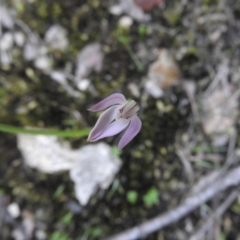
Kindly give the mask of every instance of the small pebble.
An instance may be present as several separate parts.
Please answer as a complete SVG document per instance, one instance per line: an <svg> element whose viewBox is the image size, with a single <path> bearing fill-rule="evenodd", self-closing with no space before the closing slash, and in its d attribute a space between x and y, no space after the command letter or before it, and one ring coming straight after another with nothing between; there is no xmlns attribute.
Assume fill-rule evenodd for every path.
<svg viewBox="0 0 240 240"><path fill-rule="evenodd" d="M8 205L7 210L9 213L13 218L16 218L20 216L20 209L18 204L16 203L10 203L12 204Z"/></svg>
<svg viewBox="0 0 240 240"><path fill-rule="evenodd" d="M127 29L131 27L133 23L133 19L131 17L127 16L122 16L119 20L118 24L119 24L120 27Z"/></svg>
<svg viewBox="0 0 240 240"><path fill-rule="evenodd" d="M109 12L113 15L114 15L118 16L122 14L122 9L120 5L114 5L110 7Z"/></svg>

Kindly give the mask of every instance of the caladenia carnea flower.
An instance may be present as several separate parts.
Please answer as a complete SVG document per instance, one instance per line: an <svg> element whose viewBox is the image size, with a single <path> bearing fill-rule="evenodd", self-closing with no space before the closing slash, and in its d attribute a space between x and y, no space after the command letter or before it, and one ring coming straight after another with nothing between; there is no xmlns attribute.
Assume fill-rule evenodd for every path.
<svg viewBox="0 0 240 240"><path fill-rule="evenodd" d="M127 145L138 133L140 130L142 125L141 121L136 114L138 113L139 107L137 103L133 100L127 101L123 95L119 93L115 93L106 98L90 108L89 111L95 112L100 111L106 109L100 116L96 124L92 130L89 135L88 140L89 141L93 142L106 137L113 136L121 132L126 129L118 144L118 148L121 149Z"/></svg>

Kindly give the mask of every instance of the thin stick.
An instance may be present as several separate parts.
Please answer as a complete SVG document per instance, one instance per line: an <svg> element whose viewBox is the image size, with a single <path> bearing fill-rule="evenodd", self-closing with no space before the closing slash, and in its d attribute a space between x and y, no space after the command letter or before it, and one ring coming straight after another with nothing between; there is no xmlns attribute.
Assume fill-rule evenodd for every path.
<svg viewBox="0 0 240 240"><path fill-rule="evenodd" d="M179 149L178 151L177 149L177 154L181 162L184 167L185 173L186 173L189 180L192 181L194 176L194 172L192 166L190 162L186 157L184 152L183 151Z"/></svg>

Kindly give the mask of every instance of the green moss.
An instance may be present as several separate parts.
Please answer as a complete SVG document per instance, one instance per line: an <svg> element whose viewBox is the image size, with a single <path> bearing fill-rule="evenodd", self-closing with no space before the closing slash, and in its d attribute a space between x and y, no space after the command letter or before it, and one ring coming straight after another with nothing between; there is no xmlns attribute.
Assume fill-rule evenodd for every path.
<svg viewBox="0 0 240 240"><path fill-rule="evenodd" d="M62 13L62 8L59 3L57 3L55 2L52 7L53 7L53 16L55 17L59 17Z"/></svg>
<svg viewBox="0 0 240 240"><path fill-rule="evenodd" d="M41 2L38 7L37 10L37 12L40 17L45 18L49 15L48 14L49 7L46 2L42 1Z"/></svg>
<svg viewBox="0 0 240 240"><path fill-rule="evenodd" d="M165 11L164 14L164 16L168 22L171 26L176 26L179 22L181 18L181 13L182 15L181 11Z"/></svg>

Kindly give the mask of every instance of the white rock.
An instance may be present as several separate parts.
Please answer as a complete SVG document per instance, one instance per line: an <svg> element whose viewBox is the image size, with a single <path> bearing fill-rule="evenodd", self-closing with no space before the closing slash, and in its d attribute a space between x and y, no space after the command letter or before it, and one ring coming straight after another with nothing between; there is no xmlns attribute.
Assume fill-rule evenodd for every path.
<svg viewBox="0 0 240 240"><path fill-rule="evenodd" d="M64 50L66 49L68 45L67 32L63 27L57 24L52 26L46 31L45 37L45 41L47 45L50 49L60 50Z"/></svg>
<svg viewBox="0 0 240 240"><path fill-rule="evenodd" d="M46 173L53 173L67 170L71 169L78 156L76 151L71 150L69 147L64 146L58 142L57 137L53 136L48 136L38 135L36 136L32 135L28 135L20 134L17 136L18 148L22 154L24 160L27 165L31 167L39 170Z"/></svg>
<svg viewBox="0 0 240 240"><path fill-rule="evenodd" d="M44 136L35 136L19 134L17 137L18 147L22 154L24 160L27 165L33 168L36 168L41 171L47 173L53 173L66 170L70 170L70 177L75 184L75 191L76 197L82 205L86 205L91 197L99 187L106 190L113 181L115 174L119 171L121 164L121 160L112 153L112 148L108 145L104 143L101 143L93 145L88 145L79 149L75 150L70 149L69 147L59 143L56 137Z"/></svg>
<svg viewBox="0 0 240 240"><path fill-rule="evenodd" d="M12 237L16 240L26 240L26 238L25 234L24 234L22 229L18 228L17 228L13 230L12 233Z"/></svg>
<svg viewBox="0 0 240 240"><path fill-rule="evenodd" d="M159 97L163 96L163 90L158 86L154 80L148 80L145 84L145 89L147 93L151 95L155 98L159 98Z"/></svg>
<svg viewBox="0 0 240 240"><path fill-rule="evenodd" d="M33 60L38 56L39 52L38 46L34 44L32 44L28 42L26 45L25 45L23 54L25 59L29 61Z"/></svg>
<svg viewBox="0 0 240 240"><path fill-rule="evenodd" d="M49 57L45 56L40 56L39 58L38 56L34 63L35 67L42 70L47 71L49 71L51 68L51 61Z"/></svg>
<svg viewBox="0 0 240 240"><path fill-rule="evenodd" d="M113 15L114 15L118 16L122 14L122 9L120 5L114 5L110 7L109 12Z"/></svg>
<svg viewBox="0 0 240 240"><path fill-rule="evenodd" d="M12 217L15 218L19 217L21 212L20 211L19 205L16 203L10 203L12 204L8 205L7 210Z"/></svg>
<svg viewBox="0 0 240 240"><path fill-rule="evenodd" d="M7 32L0 38L0 50L10 50L13 46L14 41L13 40L13 35L11 33Z"/></svg>
<svg viewBox="0 0 240 240"><path fill-rule="evenodd" d="M90 84L90 80L88 79L84 79L80 80L77 84L77 87L80 89L78 90L85 91L89 88Z"/></svg>
<svg viewBox="0 0 240 240"><path fill-rule="evenodd" d="M44 231L40 230L36 230L35 235L36 239L39 240L43 240L47 239L47 235Z"/></svg>
<svg viewBox="0 0 240 240"><path fill-rule="evenodd" d="M0 23L5 27L9 29L12 29L14 26L14 22L9 10L6 8L2 6L0 6Z"/></svg>
<svg viewBox="0 0 240 240"><path fill-rule="evenodd" d="M4 66L9 66L12 62L12 57L10 53L6 51L2 50L0 50L1 51L0 58L0 63Z"/></svg>
<svg viewBox="0 0 240 240"><path fill-rule="evenodd" d="M113 180L115 175L118 171L121 165L121 160L117 157L113 155L111 147L104 143L100 143L95 145L89 145L84 147L79 150L79 159L75 163L73 167L70 172L70 178L74 181L75 185L75 191L76 197L82 205L86 205L93 194L94 194L98 187L102 189L107 189Z"/></svg>

